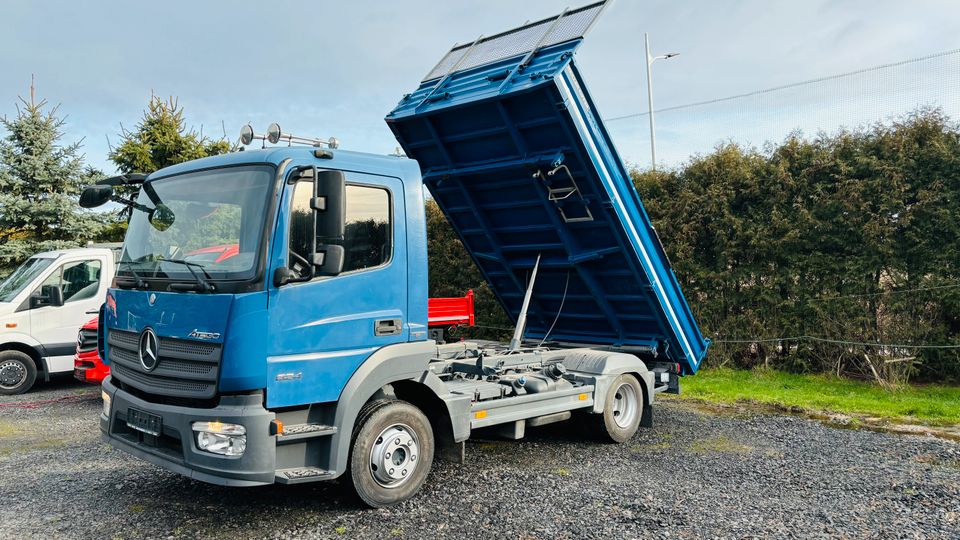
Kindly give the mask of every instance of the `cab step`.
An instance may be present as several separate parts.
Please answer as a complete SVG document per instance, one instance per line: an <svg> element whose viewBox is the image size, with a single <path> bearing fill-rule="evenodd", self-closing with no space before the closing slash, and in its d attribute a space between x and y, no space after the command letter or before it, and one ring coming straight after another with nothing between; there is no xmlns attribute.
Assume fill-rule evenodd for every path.
<svg viewBox="0 0 960 540"><path fill-rule="evenodd" d="M333 479L335 476L334 472L314 467L299 467L295 468L281 469L276 471L275 482L283 484L296 484Z"/></svg>
<svg viewBox="0 0 960 540"><path fill-rule="evenodd" d="M277 444L282 444L307 439L332 435L337 432L338 427L320 424L307 423L303 424L297 424L284 426L282 433L277 436Z"/></svg>

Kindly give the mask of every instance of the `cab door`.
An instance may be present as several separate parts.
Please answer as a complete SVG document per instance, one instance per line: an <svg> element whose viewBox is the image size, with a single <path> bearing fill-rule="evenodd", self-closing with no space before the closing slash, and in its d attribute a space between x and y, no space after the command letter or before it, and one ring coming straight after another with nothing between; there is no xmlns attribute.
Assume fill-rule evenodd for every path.
<svg viewBox="0 0 960 540"><path fill-rule="evenodd" d="M345 204L344 264L342 273L333 277L318 277L307 282L273 286L270 293L267 386L267 406L276 407L335 401L348 380L364 360L381 347L407 341L407 265L404 193L400 179L345 171L346 179ZM285 182L283 202L285 220L278 221L278 246L284 252L275 257L277 265L307 271L300 262L309 258L309 242L316 242L316 231L312 230L310 199L313 194L313 179Z"/></svg>
<svg viewBox="0 0 960 540"><path fill-rule="evenodd" d="M53 373L72 370L79 328L96 313L103 298L104 281L102 276L107 265L105 258L99 257L91 257L78 260L65 261L55 268L33 292L30 299L31 335L43 346L49 372ZM49 305L49 294L52 287L60 287L64 301L63 305Z"/></svg>

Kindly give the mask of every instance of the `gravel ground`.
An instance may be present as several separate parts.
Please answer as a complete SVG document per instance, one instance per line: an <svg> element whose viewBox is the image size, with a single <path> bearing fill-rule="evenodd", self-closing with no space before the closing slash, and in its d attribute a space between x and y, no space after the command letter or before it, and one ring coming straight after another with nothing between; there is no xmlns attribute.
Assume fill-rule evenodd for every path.
<svg viewBox="0 0 960 540"><path fill-rule="evenodd" d="M437 463L424 491L412 501L388 510L366 510L336 482L291 487L225 488L193 481L112 450L100 441L97 419L100 403L98 390L63 378L23 396L0 397L0 538L471 538L764 538L779 537L902 538L960 538L960 444L940 439L831 428L809 419L756 413L714 414L682 400L661 400L656 411L656 428L643 430L627 445L608 445L580 442L565 423L533 430L523 442L485 440L468 442L465 466Z"/></svg>

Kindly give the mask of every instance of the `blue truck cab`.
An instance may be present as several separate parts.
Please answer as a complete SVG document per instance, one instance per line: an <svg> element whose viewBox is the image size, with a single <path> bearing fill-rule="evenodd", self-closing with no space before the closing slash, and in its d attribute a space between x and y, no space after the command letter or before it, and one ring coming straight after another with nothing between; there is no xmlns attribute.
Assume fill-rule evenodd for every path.
<svg viewBox="0 0 960 540"><path fill-rule="evenodd" d="M87 207L111 199L129 204L131 217L117 274L101 312L99 347L112 372L104 382L101 431L111 445L160 466L206 482L238 486L308 482L346 477L364 502L379 508L411 498L425 481L435 456L462 460L465 440L480 430L517 440L528 428L580 417L584 432L615 442L628 441L640 426L651 426L655 394L679 391L679 377L695 372L707 349L654 230L573 63L573 53L604 4L600 2L453 49L385 119L409 158L351 152L320 143L248 150L171 166L142 179L135 201L122 199L111 186L93 186L83 193ZM427 258L424 187L428 188L517 329L510 344L480 342L438 343L427 336Z"/></svg>

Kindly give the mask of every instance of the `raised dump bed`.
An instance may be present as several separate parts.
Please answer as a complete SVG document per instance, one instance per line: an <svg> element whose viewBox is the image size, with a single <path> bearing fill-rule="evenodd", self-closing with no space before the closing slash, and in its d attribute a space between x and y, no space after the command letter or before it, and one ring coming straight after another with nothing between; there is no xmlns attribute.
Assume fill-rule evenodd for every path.
<svg viewBox="0 0 960 540"><path fill-rule="evenodd" d="M413 93L406 95L386 119L407 155L419 161L424 181L508 314L516 320L520 312L526 286L538 256L541 260L527 320L526 340L610 346L640 352L655 352L660 360L669 359L680 364L684 373L695 373L708 347L689 309L655 231L576 67L573 56L585 33L604 7L600 2L452 49Z"/></svg>

